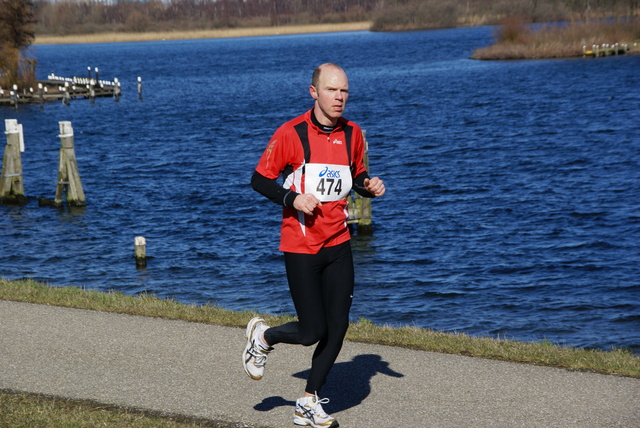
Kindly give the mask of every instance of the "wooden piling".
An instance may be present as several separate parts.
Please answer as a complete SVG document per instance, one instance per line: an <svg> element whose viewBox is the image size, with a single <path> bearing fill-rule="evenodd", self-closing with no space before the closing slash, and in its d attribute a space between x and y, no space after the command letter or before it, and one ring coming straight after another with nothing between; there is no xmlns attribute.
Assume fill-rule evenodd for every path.
<svg viewBox="0 0 640 428"><path fill-rule="evenodd" d="M136 264L137 267L146 267L146 240L143 236L139 236L134 239L134 241Z"/></svg>
<svg viewBox="0 0 640 428"><path fill-rule="evenodd" d="M26 204L27 201L24 195L24 187L22 174L21 151L24 151L24 143L22 129L22 125L19 125L15 119L6 119L5 123L7 143L5 147L2 168L2 174L0 177L0 203L7 204L17 204L21 205Z"/></svg>
<svg viewBox="0 0 640 428"><path fill-rule="evenodd" d="M69 206L85 206L85 198L78 170L74 147L74 136L71 122L65 121L59 121L61 146L59 159L58 178L54 205L58 207L62 205L62 197L65 190L67 195L67 202Z"/></svg>
<svg viewBox="0 0 640 428"><path fill-rule="evenodd" d="M348 198L348 207L349 215L348 224L356 227L358 234L372 234L372 221L371 198L366 198L354 192L353 192ZM368 142L366 138L366 131L362 131L365 146L363 162L366 169L369 170L368 147Z"/></svg>

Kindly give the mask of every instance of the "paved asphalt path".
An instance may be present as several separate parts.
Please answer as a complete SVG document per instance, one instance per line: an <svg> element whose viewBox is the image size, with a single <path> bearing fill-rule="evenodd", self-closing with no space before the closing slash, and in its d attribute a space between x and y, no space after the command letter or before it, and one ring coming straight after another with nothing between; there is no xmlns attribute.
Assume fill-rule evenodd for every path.
<svg viewBox="0 0 640 428"><path fill-rule="evenodd" d="M302 394L312 349L280 344L270 356L263 380L253 382L242 369L241 353L245 343L244 329L5 301L0 301L0 389L29 392L78 399L89 399L97 402L236 423L238 427L291 427L295 400ZM640 427L640 379L575 372L558 369L346 342L322 394L332 400L324 409L337 418L342 427L360 428L387 427Z"/></svg>

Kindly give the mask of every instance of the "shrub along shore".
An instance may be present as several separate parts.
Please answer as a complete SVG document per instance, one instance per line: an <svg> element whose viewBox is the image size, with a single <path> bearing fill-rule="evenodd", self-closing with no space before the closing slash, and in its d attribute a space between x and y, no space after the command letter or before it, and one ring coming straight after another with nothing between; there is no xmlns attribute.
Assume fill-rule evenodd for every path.
<svg viewBox="0 0 640 428"><path fill-rule="evenodd" d="M564 347L545 341L537 343L484 337L472 337L462 333L446 333L409 326L398 328L375 325L364 318L350 325L346 340L420 350L556 367L561 368L640 378L640 357L626 350L616 349L608 351ZM249 311L235 312L211 305L189 305L145 294L130 296L117 292L102 292L75 287L55 287L30 280L8 280L0 277L0 299L4 300L112 312L243 328L248 320L258 313ZM38 427L61 426L69 427L100 426L126 427L130 428L185 427L237 428L237 424L220 421L192 419L177 415L159 414L142 410L109 406L88 400L76 400L25 393L0 389L0 426L23 426ZM272 325L294 320L292 315L261 315Z"/></svg>

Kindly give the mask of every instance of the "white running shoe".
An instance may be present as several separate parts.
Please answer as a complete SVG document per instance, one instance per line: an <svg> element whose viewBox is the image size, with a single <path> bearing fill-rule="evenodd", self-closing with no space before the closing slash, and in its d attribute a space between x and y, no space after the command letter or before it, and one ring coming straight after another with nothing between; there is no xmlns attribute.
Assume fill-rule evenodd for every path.
<svg viewBox="0 0 640 428"><path fill-rule="evenodd" d="M327 404L329 401L328 397L320 400L316 394L315 396L303 397L296 401L296 408L294 416L294 424L301 426L310 426L316 428L335 428L339 427L339 423L334 418L324 412L321 404Z"/></svg>
<svg viewBox="0 0 640 428"><path fill-rule="evenodd" d="M269 328L265 321L262 318L256 317L249 321L246 330L247 343L242 355L244 369L248 376L255 380L260 380L263 376L268 353L273 349L273 347L265 348L259 344L258 339L262 333Z"/></svg>

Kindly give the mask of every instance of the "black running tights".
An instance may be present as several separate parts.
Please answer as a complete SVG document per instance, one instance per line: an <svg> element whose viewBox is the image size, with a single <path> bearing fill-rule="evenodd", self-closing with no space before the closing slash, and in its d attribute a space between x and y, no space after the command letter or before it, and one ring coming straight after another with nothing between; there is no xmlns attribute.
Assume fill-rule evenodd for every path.
<svg viewBox="0 0 640 428"><path fill-rule="evenodd" d="M304 391L313 394L318 393L325 382L326 378L340 351L349 323L349 314L354 290L354 270L350 242L345 243L332 247L325 247L317 254L285 253L285 263L289 287L297 314L298 321L271 328L265 332L265 340L270 346L280 343L297 344L308 346L318 343L313 355L311 371Z"/></svg>

